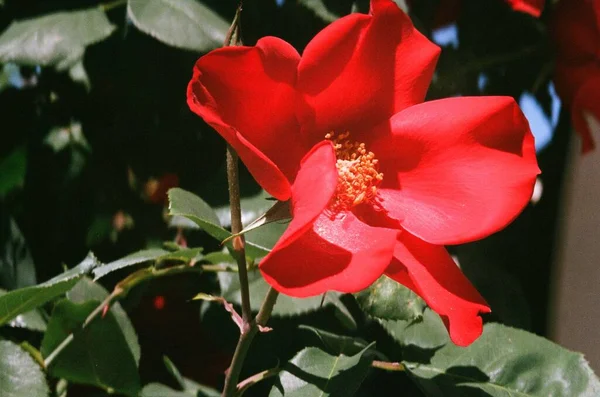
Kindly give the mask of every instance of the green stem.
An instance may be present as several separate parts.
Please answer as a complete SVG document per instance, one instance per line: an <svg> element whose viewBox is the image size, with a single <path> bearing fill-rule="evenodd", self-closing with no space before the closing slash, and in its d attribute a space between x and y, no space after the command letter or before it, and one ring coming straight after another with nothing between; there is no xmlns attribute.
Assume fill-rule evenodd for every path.
<svg viewBox="0 0 600 397"><path fill-rule="evenodd" d="M276 290L270 288L255 319L248 324L244 323L231 364L227 372L222 397L236 396L238 392L238 382L240 373L245 359L252 341L254 337L261 327L265 325L269 319L279 294Z"/></svg>
<svg viewBox="0 0 600 397"><path fill-rule="evenodd" d="M281 368L272 368L263 371L252 376L239 383L237 387L238 391L236 396L242 396L245 391L250 387L259 382L274 376L278 375L282 370Z"/></svg>
<svg viewBox="0 0 600 397"><path fill-rule="evenodd" d="M375 368L382 369L388 371L405 371L405 367L403 364L396 362L389 362L374 360L372 363L372 367Z"/></svg>
<svg viewBox="0 0 600 397"><path fill-rule="evenodd" d="M227 145L227 175L229 191L229 195L231 219L231 230L233 234L239 233L243 228L241 217L241 209L239 185L238 155L230 145ZM234 237L232 246L234 251L234 256L237 262L239 275L241 295L242 317L245 323L251 322L251 314L247 268L245 253L245 240L243 235L240 236Z"/></svg>
<svg viewBox="0 0 600 397"><path fill-rule="evenodd" d="M109 11L113 9L124 5L127 4L127 0L116 0L111 2L100 4L101 9L105 12Z"/></svg>

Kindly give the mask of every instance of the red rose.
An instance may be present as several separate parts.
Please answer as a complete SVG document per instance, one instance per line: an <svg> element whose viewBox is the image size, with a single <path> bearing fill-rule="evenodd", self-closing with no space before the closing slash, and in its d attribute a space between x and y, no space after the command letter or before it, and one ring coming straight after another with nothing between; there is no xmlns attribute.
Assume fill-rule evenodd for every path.
<svg viewBox="0 0 600 397"><path fill-rule="evenodd" d="M573 126L582 138L582 152L592 150L595 146L591 133L591 128L600 121L600 1L594 0L564 0L559 2L555 10L552 27L557 53L555 79L556 89L562 100L570 107Z"/></svg>
<svg viewBox="0 0 600 397"><path fill-rule="evenodd" d="M301 57L288 43L273 37L262 38L255 47L229 47L216 50L199 59L187 91L190 108L206 120L234 147L260 185L279 200L291 200L293 218L287 230L259 267L264 277L276 289L288 295L303 297L321 294L328 290L355 292L365 288L384 273L415 291L444 319L454 343L467 346L482 333L481 313L489 312L489 307L448 255L443 244L456 244L479 239L503 228L515 218L529 201L538 170L533 139L527 121L512 98L503 97L462 97L423 103L440 49L415 30L409 18L390 0L372 0L370 15L352 14L329 25L310 42Z"/></svg>

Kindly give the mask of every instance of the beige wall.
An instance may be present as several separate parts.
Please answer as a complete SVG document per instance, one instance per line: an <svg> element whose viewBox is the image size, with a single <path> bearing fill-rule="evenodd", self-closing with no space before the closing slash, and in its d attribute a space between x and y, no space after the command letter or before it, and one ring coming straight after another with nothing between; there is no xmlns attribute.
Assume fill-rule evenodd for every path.
<svg viewBox="0 0 600 397"><path fill-rule="evenodd" d="M600 147L590 153L583 155L579 154L580 140L574 135L565 181L561 214L559 220L558 244L553 289L553 303L551 307L549 328L551 338L560 344L572 350L583 352L596 372L600 372L600 221ZM600 144L600 134L594 137L596 142Z"/></svg>

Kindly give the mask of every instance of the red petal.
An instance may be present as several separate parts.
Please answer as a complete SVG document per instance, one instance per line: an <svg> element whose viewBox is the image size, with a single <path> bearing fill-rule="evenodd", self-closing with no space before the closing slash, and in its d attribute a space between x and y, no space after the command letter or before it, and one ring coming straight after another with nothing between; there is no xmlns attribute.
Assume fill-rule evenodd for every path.
<svg viewBox="0 0 600 397"><path fill-rule="evenodd" d="M292 188L292 210L293 218L288 227L277 243L276 248L281 249L290 244L310 228L316 219L327 207L336 189L338 175L336 165L336 156L332 143L328 141L322 141L314 147L302 160L298 174Z"/></svg>
<svg viewBox="0 0 600 397"><path fill-rule="evenodd" d="M514 10L522 12L527 13L535 17L539 17L544 7L546 0L506 0Z"/></svg>
<svg viewBox="0 0 600 397"><path fill-rule="evenodd" d="M387 215L400 221L404 229L430 243L444 245L462 243L479 239L502 229L518 215L530 200L538 169L535 154L534 141L526 120L513 98L503 97L460 97L429 102L414 106L394 116L391 120L371 132L375 136L381 136L370 148L379 159L384 178L378 193L383 207L388 211ZM382 135L391 128L392 135Z"/></svg>
<svg viewBox="0 0 600 397"><path fill-rule="evenodd" d="M299 65L297 86L304 99L299 105L299 118L309 142L318 142L327 133L333 131L339 132L352 131L374 125L406 107L423 101L433 73L440 49L429 41L414 28L409 18L390 0L372 1L372 15L353 14L338 20L324 29L307 45Z"/></svg>
<svg viewBox="0 0 600 397"><path fill-rule="evenodd" d="M593 150L595 145L592 135L592 130L598 129L598 123L600 120L600 69L596 76L585 82L578 91L575 97L571 111L574 129L580 134L582 140L582 152L587 152Z"/></svg>
<svg viewBox="0 0 600 397"><path fill-rule="evenodd" d="M220 133L236 150L259 184L279 200L288 200L290 193L289 181L293 181L301 158L308 148L301 144L294 106L296 95L294 87L296 79L299 56L295 49L282 40L272 37L267 37L260 40L255 47L227 47L215 50L200 58L195 65L193 77L188 86L188 106Z"/></svg>
<svg viewBox="0 0 600 397"><path fill-rule="evenodd" d="M287 295L299 297L315 296L330 290L345 292L357 292L367 287L383 274L391 260L398 230L370 227L359 220L351 213L351 212L340 214L333 219L327 214L320 214L310 229L297 238L293 243L282 247L277 244L272 251L260 264L260 269L266 281L279 291Z"/></svg>
<svg viewBox="0 0 600 397"><path fill-rule="evenodd" d="M450 337L455 344L461 346L467 346L480 336L482 332L482 319L478 314L491 312L486 302L459 269L443 246L431 245L407 233L400 233L394 254L394 258L399 262L394 262L386 272L388 276L411 289L424 299L429 306L442 317L449 331Z"/></svg>

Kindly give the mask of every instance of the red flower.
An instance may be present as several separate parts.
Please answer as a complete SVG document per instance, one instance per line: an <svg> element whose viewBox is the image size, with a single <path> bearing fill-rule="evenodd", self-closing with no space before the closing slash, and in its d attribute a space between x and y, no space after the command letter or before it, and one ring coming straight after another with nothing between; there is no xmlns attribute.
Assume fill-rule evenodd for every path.
<svg viewBox="0 0 600 397"><path fill-rule="evenodd" d="M559 2L555 11L553 21L553 31L557 53L555 80L556 89L566 105L570 107L573 126L582 138L582 152L592 150L595 146L591 133L591 129L597 126L600 121L600 1L594 0L564 0Z"/></svg>
<svg viewBox="0 0 600 397"><path fill-rule="evenodd" d="M229 47L216 50L198 60L188 90L188 104L234 147L260 185L279 200L291 200L293 218L285 233L259 267L264 277L277 290L296 297L314 296L329 290L355 292L364 289L384 273L417 292L445 321L455 344L468 345L482 333L481 313L490 312L486 303L453 262L443 245L474 241L495 232L510 223L529 201L537 172L533 138L526 120L511 97L454 98L423 103L440 49L415 30L409 18L390 0L371 0L371 15L353 14L330 24L309 43L301 57L288 43L273 37L262 38L255 47Z"/></svg>

